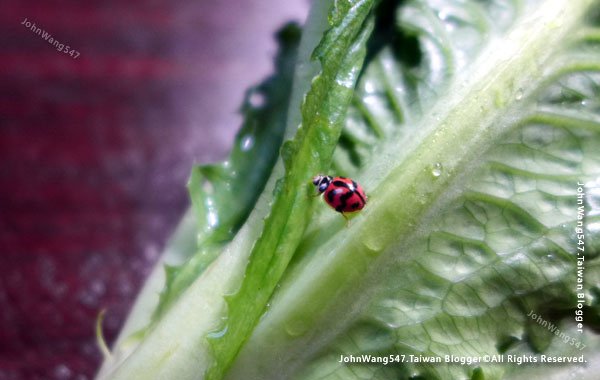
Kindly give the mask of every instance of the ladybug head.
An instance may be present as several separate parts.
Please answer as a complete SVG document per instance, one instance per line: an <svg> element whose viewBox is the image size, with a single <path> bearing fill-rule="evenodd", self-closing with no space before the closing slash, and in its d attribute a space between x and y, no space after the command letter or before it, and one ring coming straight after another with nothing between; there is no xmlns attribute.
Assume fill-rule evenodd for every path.
<svg viewBox="0 0 600 380"><path fill-rule="evenodd" d="M318 192L322 193L326 190L332 180L332 177L328 176L318 175L314 177L312 181L315 186L317 186Z"/></svg>

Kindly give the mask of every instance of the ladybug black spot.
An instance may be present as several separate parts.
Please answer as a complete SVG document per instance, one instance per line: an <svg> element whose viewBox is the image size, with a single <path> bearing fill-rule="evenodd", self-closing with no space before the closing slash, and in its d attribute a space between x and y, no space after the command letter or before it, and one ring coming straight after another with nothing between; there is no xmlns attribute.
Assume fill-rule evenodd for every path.
<svg viewBox="0 0 600 380"><path fill-rule="evenodd" d="M356 202L352 204L351 207L353 209L357 209L359 206L360 205L359 202Z"/></svg>
<svg viewBox="0 0 600 380"><path fill-rule="evenodd" d="M334 201L334 198L337 193L336 194L335 190L333 190L326 193L327 198L330 204L331 203Z"/></svg>
<svg viewBox="0 0 600 380"><path fill-rule="evenodd" d="M333 185L339 188L345 188L349 189L349 187L348 183L342 181L336 180L337 181L333 181Z"/></svg>

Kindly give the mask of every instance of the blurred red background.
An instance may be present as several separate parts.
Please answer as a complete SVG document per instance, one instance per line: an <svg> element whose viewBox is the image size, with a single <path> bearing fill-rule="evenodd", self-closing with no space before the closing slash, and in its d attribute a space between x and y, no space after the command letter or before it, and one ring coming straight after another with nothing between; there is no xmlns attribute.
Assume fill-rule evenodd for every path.
<svg viewBox="0 0 600 380"><path fill-rule="evenodd" d="M94 325L100 309L108 308L103 330L109 343L114 340L136 294L188 204L185 184L192 164L221 160L227 153L240 120L236 112L246 88L269 75L275 50L273 32L287 20L304 21L308 6L307 0L279 2L275 0L185 1L39 1L3 1L0 27L0 379L92 379L101 359L95 340ZM66 55L23 24L26 19L81 54L76 58Z"/></svg>

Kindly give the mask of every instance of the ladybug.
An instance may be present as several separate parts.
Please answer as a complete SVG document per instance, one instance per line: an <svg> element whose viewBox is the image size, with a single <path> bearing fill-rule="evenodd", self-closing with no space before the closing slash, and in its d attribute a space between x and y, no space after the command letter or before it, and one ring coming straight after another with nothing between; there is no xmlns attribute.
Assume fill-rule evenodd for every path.
<svg viewBox="0 0 600 380"><path fill-rule="evenodd" d="M324 197L327 204L339 212L345 217L344 213L356 212L363 209L367 201L367 197L362 187L353 180L345 177L335 177L320 175L316 175L312 181L320 193L324 193Z"/></svg>

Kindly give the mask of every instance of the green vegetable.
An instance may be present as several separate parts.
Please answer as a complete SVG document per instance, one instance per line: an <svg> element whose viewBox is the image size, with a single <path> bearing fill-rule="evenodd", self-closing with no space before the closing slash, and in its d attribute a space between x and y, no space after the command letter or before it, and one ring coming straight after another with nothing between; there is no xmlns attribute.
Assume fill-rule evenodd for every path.
<svg viewBox="0 0 600 380"><path fill-rule="evenodd" d="M195 169L189 186L195 212L184 221L163 262L186 261L176 269L158 270L152 275L116 345L98 377L104 379L357 379L546 378L561 373L593 377L597 368L589 364L600 357L600 303L600 28L599 3L591 0L501 1L450 0L408 1L315 1L296 57L293 29L280 33L281 51L276 75L261 88L266 107L259 112L248 105L246 121L228 165ZM315 197L310 178L318 173L350 176L360 182L369 195L369 204L347 223ZM581 356L587 358L589 366L545 364L448 363L447 357L461 359L500 355ZM404 361L398 364L340 362L340 358L365 355ZM240 186L249 182L254 192L240 198ZM579 302L583 305L581 327L575 318ZM252 139L255 149L244 152L246 139ZM293 83L289 62L297 59ZM273 161L285 134L279 161ZM261 165L248 165L248 154ZM163 286L160 300L154 294ZM197 250L193 238L199 234Z"/></svg>

